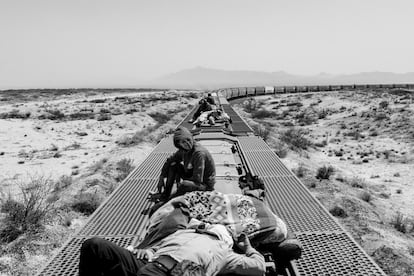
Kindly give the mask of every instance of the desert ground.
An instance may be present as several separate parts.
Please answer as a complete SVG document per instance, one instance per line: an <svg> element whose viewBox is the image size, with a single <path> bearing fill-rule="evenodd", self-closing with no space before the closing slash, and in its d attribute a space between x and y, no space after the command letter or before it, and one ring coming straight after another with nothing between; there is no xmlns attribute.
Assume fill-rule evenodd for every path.
<svg viewBox="0 0 414 276"><path fill-rule="evenodd" d="M118 91L82 90L78 91L46 91L0 92L0 190L1 194L0 255L0 275L31 275L44 264L72 233L81 227L87 218L134 167L142 162L159 140L178 124L202 95L201 91ZM414 203L412 199L414 195L414 108L412 92L401 90L365 90L361 91L344 91L324 93L265 96L234 101L234 107L295 173L320 201L389 275L414 275ZM27 199L33 199L42 203L40 208L32 207ZM30 207L31 212L21 215Z"/></svg>
<svg viewBox="0 0 414 276"><path fill-rule="evenodd" d="M0 236L0 275L31 275L44 264L69 236L82 226L87 218L130 172L137 165L141 163L159 141L182 120L191 109L200 95L192 91L133 91L101 90L45 91L34 90L30 91L0 91L0 196L1 211Z"/></svg>
<svg viewBox="0 0 414 276"><path fill-rule="evenodd" d="M297 95L263 96L252 99L242 99L235 103L236 108L256 131L258 135L262 136L281 158L286 165L298 176L311 192L350 233L354 238L388 275L414 275L414 115L413 92L401 90L366 90L362 91L345 91Z"/></svg>

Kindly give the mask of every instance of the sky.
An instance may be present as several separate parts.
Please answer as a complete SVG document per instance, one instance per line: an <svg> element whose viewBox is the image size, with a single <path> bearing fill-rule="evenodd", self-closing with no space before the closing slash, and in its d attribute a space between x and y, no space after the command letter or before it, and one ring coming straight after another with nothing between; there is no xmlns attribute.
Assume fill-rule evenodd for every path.
<svg viewBox="0 0 414 276"><path fill-rule="evenodd" d="M0 89L16 88L77 87L123 87L134 86L164 75L199 66L216 69L231 70L249 70L269 72L284 71L292 74L313 75L321 73L342 74L376 71L401 73L414 72L414 1L410 0L207 0L55 0L0 0Z"/></svg>

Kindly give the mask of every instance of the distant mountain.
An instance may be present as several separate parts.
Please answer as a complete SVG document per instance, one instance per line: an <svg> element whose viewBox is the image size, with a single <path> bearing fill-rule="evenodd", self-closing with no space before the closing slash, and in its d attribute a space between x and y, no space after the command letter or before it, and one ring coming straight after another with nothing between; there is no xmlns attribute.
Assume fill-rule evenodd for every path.
<svg viewBox="0 0 414 276"><path fill-rule="evenodd" d="M202 89L209 89L229 87L249 86L299 85L336 84L387 83L414 83L414 73L399 74L387 72L368 72L346 75L333 75L325 73L321 73L313 76L293 75L283 71L273 72L247 71L232 71L211 69L202 67L197 67L191 69L183 70L178 72L163 76L150 82L146 83L147 86L157 88L179 88Z"/></svg>

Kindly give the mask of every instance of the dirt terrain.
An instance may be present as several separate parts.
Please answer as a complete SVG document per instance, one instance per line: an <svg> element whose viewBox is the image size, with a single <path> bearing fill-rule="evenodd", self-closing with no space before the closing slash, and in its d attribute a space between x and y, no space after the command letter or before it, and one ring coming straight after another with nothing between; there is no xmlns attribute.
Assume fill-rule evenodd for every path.
<svg viewBox="0 0 414 276"><path fill-rule="evenodd" d="M72 233L81 227L87 218L135 166L142 162L159 140L182 120L202 94L189 91L99 91L67 91L24 91L18 94L0 92L0 220L0 275L30 275L42 266ZM414 108L412 92L400 90L384 91L365 90L307 94L264 96L253 99L242 99L232 102L236 109L266 141L312 192L389 275L414 275L414 203L412 199L414 195ZM27 198L41 202L42 208L31 205Z"/></svg>
<svg viewBox="0 0 414 276"><path fill-rule="evenodd" d="M31 275L45 263L51 255L71 234L82 226L86 219L129 173L137 165L141 163L159 141L186 116L200 95L191 91L127 91L107 90L42 91L34 90L0 92L0 207L0 275Z"/></svg>
<svg viewBox="0 0 414 276"><path fill-rule="evenodd" d="M262 136L282 159L285 164L295 172L312 193L349 232L376 261L388 275L414 275L414 126L414 115L413 92L401 90L365 90L363 91L346 91L297 95L263 96L248 100L238 100L235 107L248 121L253 127L258 135Z"/></svg>

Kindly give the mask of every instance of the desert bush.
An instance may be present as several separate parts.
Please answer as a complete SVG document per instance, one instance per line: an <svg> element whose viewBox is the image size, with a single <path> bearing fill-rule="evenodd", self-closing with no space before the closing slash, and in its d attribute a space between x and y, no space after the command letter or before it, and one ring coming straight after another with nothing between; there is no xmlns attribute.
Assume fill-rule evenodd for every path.
<svg viewBox="0 0 414 276"><path fill-rule="evenodd" d="M65 114L59 110L57 109L47 109L46 112L50 114L46 115L46 118L52 120L56 120L63 119L65 116Z"/></svg>
<svg viewBox="0 0 414 276"><path fill-rule="evenodd" d="M336 205L337 206L332 207L329 211L332 215L338 217L342 218L346 218L348 215L345 210L341 207Z"/></svg>
<svg viewBox="0 0 414 276"><path fill-rule="evenodd" d="M260 137L265 141L267 141L271 133L270 128L268 126L260 125L262 124L257 124L252 126L253 129L255 134Z"/></svg>
<svg viewBox="0 0 414 276"><path fill-rule="evenodd" d="M389 102L385 100L383 102L382 100L379 104L379 107L383 109L385 109L389 106Z"/></svg>
<svg viewBox="0 0 414 276"><path fill-rule="evenodd" d="M0 210L4 215L2 226L0 232L0 239L8 242L17 238L20 234L28 232L33 233L37 232L43 229L45 221L48 219L52 212L57 198L54 189L54 182L43 176L33 176L26 182L17 183L20 192L19 196L3 195L0 199Z"/></svg>
<svg viewBox="0 0 414 276"><path fill-rule="evenodd" d="M366 187L366 183L364 179L360 178L355 176L356 177L352 177L349 181L348 179L350 185L352 186L350 187L358 188L362 189Z"/></svg>
<svg viewBox="0 0 414 276"><path fill-rule="evenodd" d="M93 112L74 112L76 113L69 114L70 119L75 120L79 120L94 119L94 115L95 116Z"/></svg>
<svg viewBox="0 0 414 276"><path fill-rule="evenodd" d="M303 163L300 163L298 167L293 170L293 171L297 177L301 178L305 176L307 170L304 165Z"/></svg>
<svg viewBox="0 0 414 276"><path fill-rule="evenodd" d="M252 118L257 119L262 119L271 117L275 116L275 112L269 111L265 109L261 108L263 109L256 110L251 113Z"/></svg>
<svg viewBox="0 0 414 276"><path fill-rule="evenodd" d="M159 112L153 112L155 113L150 113L149 116L151 116L158 124L162 125L169 121L170 120L170 116L167 115Z"/></svg>
<svg viewBox="0 0 414 276"><path fill-rule="evenodd" d="M307 149L310 145L311 147L312 143L309 139L305 137L305 131L301 129L293 128L289 128L289 129L283 132L282 133L280 139L287 144L291 146L292 149Z"/></svg>
<svg viewBox="0 0 414 276"><path fill-rule="evenodd" d="M251 113L256 110L257 110L258 105L255 99L253 98L249 98L249 99L243 102L243 108L245 112Z"/></svg>
<svg viewBox="0 0 414 276"><path fill-rule="evenodd" d="M391 221L391 225L398 231L403 233L407 233L408 227L408 222L404 215L399 212L397 212L395 216Z"/></svg>
<svg viewBox="0 0 414 276"><path fill-rule="evenodd" d="M285 158L287 156L288 152L288 148L285 143L282 142L278 140L277 141L271 144L272 148L273 148L275 153L277 154L279 158Z"/></svg>
<svg viewBox="0 0 414 276"><path fill-rule="evenodd" d="M160 126L156 125L153 125L155 126L150 126L138 131L132 136L123 136L115 142L119 145L124 146L130 146L139 144L146 141L149 141L149 135L155 131Z"/></svg>
<svg viewBox="0 0 414 276"><path fill-rule="evenodd" d="M71 176L63 175L55 182L54 189L54 191L61 191L66 188L73 184L73 178Z"/></svg>
<svg viewBox="0 0 414 276"><path fill-rule="evenodd" d="M111 111L109 109L105 108L101 108L99 112L100 113L111 113Z"/></svg>
<svg viewBox="0 0 414 276"><path fill-rule="evenodd" d="M309 125L314 123L317 122L318 118L316 114L312 113L314 112L309 110L305 110L303 111L298 113L295 117L300 125Z"/></svg>
<svg viewBox="0 0 414 276"><path fill-rule="evenodd" d="M378 112L375 116L375 121L380 121L385 120L390 118L383 112Z"/></svg>
<svg viewBox="0 0 414 276"><path fill-rule="evenodd" d="M126 158L122 159L116 163L116 170L118 171L118 175L116 176L115 180L119 182L125 179L130 173L134 168L133 161L132 159L131 159Z"/></svg>
<svg viewBox="0 0 414 276"><path fill-rule="evenodd" d="M94 163L90 168L91 173L93 174L102 169L105 163L106 164L108 160L107 158L102 158L102 159Z"/></svg>
<svg viewBox="0 0 414 276"><path fill-rule="evenodd" d="M82 213L86 215L90 215L91 214L98 208L102 201L102 198L96 193L91 193L85 192L83 193L79 193L79 194L75 196L75 201L71 204L72 209L78 212Z"/></svg>
<svg viewBox="0 0 414 276"><path fill-rule="evenodd" d="M2 113L0 113L0 119L25 119L29 118L31 114L30 112L26 112L22 113L17 110L11 110L13 111Z"/></svg>
<svg viewBox="0 0 414 276"><path fill-rule="evenodd" d="M334 172L334 168L331 166L325 166L325 165L323 166L318 168L316 174L316 178L321 180L324 179L329 179L330 177Z"/></svg>
<svg viewBox="0 0 414 276"><path fill-rule="evenodd" d="M372 199L372 197L370 193L366 191L363 191L360 195L360 197L363 201L368 202L370 202Z"/></svg>
<svg viewBox="0 0 414 276"><path fill-rule="evenodd" d="M100 113L97 117L97 119L95 120L100 121L111 120L112 118L110 113Z"/></svg>

